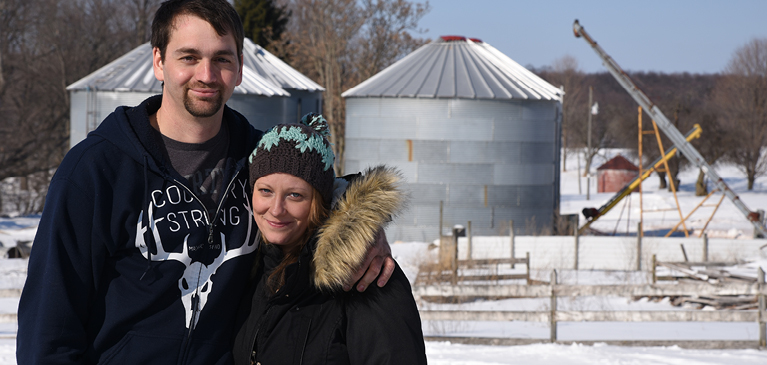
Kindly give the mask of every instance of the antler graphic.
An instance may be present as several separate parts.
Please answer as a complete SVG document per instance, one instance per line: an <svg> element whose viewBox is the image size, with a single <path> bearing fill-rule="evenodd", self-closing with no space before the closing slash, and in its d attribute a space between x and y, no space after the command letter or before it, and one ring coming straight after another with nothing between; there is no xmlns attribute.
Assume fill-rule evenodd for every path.
<svg viewBox="0 0 767 365"><path fill-rule="evenodd" d="M241 247L226 251L226 237L224 233L220 234L221 241L219 254L209 266L199 262L192 262L192 258L189 256L187 242L189 234L184 237L183 251L179 253L165 251L153 215L151 201L147 208L149 223L149 228L152 232L157 248L157 254L150 256L144 238L147 227L142 227L143 211L139 214L136 231L136 240L135 244L144 257L153 261L177 261L185 265L184 273L177 283L181 294L181 300L185 310L186 319L185 323L187 328L196 327L199 320L200 313L206 305L208 296L212 291L213 285L211 278L222 264L230 259L252 253L258 247L256 239L251 242L251 236L253 232L253 214L249 199L246 198L243 205L247 213L247 220L248 224L246 237ZM247 197L246 184L242 184L243 196ZM163 217L156 221L162 221Z"/></svg>

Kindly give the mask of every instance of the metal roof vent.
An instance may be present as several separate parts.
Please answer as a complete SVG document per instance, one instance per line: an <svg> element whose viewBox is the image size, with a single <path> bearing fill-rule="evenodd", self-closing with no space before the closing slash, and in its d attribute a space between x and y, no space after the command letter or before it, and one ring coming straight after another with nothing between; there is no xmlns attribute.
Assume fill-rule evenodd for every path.
<svg viewBox="0 0 767 365"><path fill-rule="evenodd" d="M462 36L450 35L444 35L446 36L441 36L440 39L445 42L459 41L463 41L464 42L468 40L469 40L475 43L483 43L480 39L476 38L470 38Z"/></svg>

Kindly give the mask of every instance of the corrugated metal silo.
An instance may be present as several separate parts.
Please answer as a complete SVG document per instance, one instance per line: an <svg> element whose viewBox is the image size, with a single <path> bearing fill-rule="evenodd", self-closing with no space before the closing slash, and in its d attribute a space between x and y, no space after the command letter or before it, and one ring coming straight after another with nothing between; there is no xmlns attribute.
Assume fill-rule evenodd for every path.
<svg viewBox="0 0 767 365"><path fill-rule="evenodd" d="M437 238L440 225L440 204L443 204L442 234L447 234L453 225L472 222L472 235L508 234L508 221L513 221L516 233L533 233L551 231L559 202L559 174L562 91L552 86L486 43L461 37L443 37L438 41L425 45L368 80L344 93L346 100L346 136L345 171L351 173L379 163L393 165L403 171L412 198L410 209L387 231L390 240L432 240Z"/></svg>

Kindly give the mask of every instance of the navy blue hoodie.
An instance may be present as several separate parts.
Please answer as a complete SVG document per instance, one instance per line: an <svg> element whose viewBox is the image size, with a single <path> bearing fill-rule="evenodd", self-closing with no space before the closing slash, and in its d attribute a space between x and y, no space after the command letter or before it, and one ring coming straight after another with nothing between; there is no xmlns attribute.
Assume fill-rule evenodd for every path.
<svg viewBox="0 0 767 365"><path fill-rule="evenodd" d="M18 314L17 359L19 364L99 363L104 364L218 364L231 362L231 346L236 310L251 269L255 253L257 228L253 222L246 158L262 135L238 113L225 106L223 121L228 127L231 138L224 176L225 190L214 217L208 217L204 206L187 186L187 182L164 159L161 145L157 143L147 117L160 107L161 97L156 95L134 108L119 107L99 127L67 154L52 180L30 258L27 278L20 301Z"/></svg>

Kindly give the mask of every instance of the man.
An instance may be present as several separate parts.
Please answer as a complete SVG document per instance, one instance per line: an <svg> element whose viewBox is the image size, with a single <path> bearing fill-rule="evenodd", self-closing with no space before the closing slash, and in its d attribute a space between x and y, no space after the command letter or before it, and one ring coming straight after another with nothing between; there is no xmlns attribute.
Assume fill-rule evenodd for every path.
<svg viewBox="0 0 767 365"><path fill-rule="evenodd" d="M124 364L229 364L236 307L252 268L257 231L253 223L246 158L261 136L240 114L224 105L242 79L242 26L235 10L224 0L172 0L162 4L152 24L153 65L156 77L165 84L162 95L147 99L137 107L119 107L98 128L67 154L52 181L30 258L28 276L19 305L17 347L18 364L97 363ZM362 290L376 278L381 263L379 257L357 287ZM387 281L394 266L389 258L377 284Z"/></svg>

